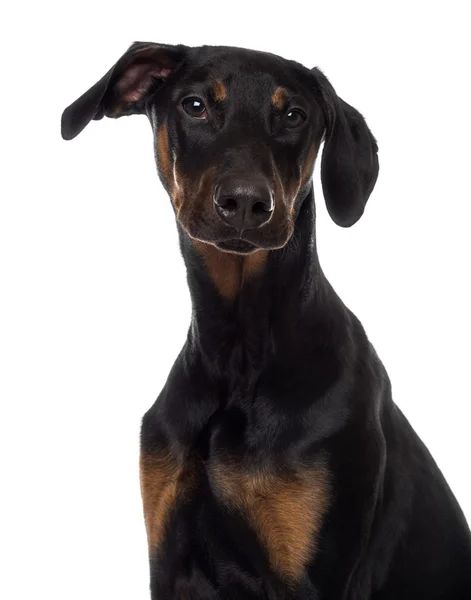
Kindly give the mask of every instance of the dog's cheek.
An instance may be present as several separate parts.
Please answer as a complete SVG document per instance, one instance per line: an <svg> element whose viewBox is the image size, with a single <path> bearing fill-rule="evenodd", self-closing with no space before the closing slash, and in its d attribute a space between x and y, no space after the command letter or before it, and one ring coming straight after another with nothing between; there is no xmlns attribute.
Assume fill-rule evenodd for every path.
<svg viewBox="0 0 471 600"><path fill-rule="evenodd" d="M179 165L178 152L172 147L168 130L167 124L163 123L158 129L155 143L157 166L160 179L172 202L177 214L181 211L188 190L192 190L192 185Z"/></svg>
<svg viewBox="0 0 471 600"><path fill-rule="evenodd" d="M286 198L289 208L289 214L294 226L294 220L295 220L301 198L301 192L306 189L306 187L311 179L313 174L313 170L317 154L316 146L312 143L305 154L305 158L302 158L296 170L291 173L289 183L287 186Z"/></svg>
<svg viewBox="0 0 471 600"><path fill-rule="evenodd" d="M173 162L170 148L167 124L165 123L159 126L155 140L155 147L158 173L165 188L171 197L174 191L173 170Z"/></svg>
<svg viewBox="0 0 471 600"><path fill-rule="evenodd" d="M301 188L305 186L313 175L314 164L317 156L317 150L316 146L313 142L310 146L305 159L301 168L301 184L300 186Z"/></svg>
<svg viewBox="0 0 471 600"><path fill-rule="evenodd" d="M200 175L179 173L177 168L178 184L179 182L178 191L175 193L176 199L173 204L179 204L176 212L178 221L186 232L193 238L198 239L205 238L219 224L218 219L213 207L214 181L214 170L212 167L202 172Z"/></svg>
<svg viewBox="0 0 471 600"><path fill-rule="evenodd" d="M273 249L278 249L285 246L291 236L293 228L293 221L290 214L289 204L288 206L283 199L280 199L277 205L277 200L275 200L275 210L271 220L264 231L264 242Z"/></svg>

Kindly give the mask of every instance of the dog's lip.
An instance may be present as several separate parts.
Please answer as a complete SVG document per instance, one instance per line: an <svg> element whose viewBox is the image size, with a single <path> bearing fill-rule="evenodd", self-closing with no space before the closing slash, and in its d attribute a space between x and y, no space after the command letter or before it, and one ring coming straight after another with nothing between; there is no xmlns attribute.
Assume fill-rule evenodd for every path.
<svg viewBox="0 0 471 600"><path fill-rule="evenodd" d="M248 254L253 252L257 250L258 246L246 240L242 239L234 238L236 239L228 239L219 241L215 243L218 248L226 252L229 252L241 254Z"/></svg>

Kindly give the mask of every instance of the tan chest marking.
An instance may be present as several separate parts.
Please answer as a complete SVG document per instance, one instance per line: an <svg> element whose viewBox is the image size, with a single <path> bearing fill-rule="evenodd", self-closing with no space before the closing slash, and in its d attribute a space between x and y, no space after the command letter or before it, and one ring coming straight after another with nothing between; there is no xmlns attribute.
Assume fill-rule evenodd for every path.
<svg viewBox="0 0 471 600"><path fill-rule="evenodd" d="M331 486L329 472L323 468L316 468L299 473L279 475L265 473L249 474L232 465L219 463L213 470L212 475L225 501L245 515L267 552L272 568L287 580L292 581L300 578L307 564L314 556L317 549L317 538L330 503Z"/></svg>
<svg viewBox="0 0 471 600"><path fill-rule="evenodd" d="M190 464L180 464L171 454L149 455L141 453L140 460L140 480L145 522L149 548L153 549L158 547L163 541L166 523L173 508L177 502L184 500L194 483L194 475Z"/></svg>

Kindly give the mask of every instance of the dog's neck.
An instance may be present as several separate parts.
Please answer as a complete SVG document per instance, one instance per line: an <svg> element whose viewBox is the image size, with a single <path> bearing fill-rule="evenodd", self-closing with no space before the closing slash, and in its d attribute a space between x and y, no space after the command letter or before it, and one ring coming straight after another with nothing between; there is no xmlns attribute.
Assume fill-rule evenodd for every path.
<svg viewBox="0 0 471 600"><path fill-rule="evenodd" d="M255 378L276 353L278 359L285 353L295 352L299 345L299 338L309 334L315 327L316 316L320 318L319 304L325 304L325 297L330 288L319 266L315 240L315 208L312 187L299 208L294 233L286 247L280 250L262 251L246 256L223 253L214 247L191 240L184 232L180 232L182 252L186 264L193 309L187 348L202 359L205 366L218 377L233 372L235 377Z"/></svg>

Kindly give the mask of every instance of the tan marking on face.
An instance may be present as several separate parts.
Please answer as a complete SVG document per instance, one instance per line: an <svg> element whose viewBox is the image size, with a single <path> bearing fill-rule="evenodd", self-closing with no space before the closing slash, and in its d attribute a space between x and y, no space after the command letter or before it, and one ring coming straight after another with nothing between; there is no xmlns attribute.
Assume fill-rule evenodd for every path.
<svg viewBox="0 0 471 600"><path fill-rule="evenodd" d="M175 162L174 173L175 179L178 183L178 193L174 191L173 196L178 196L180 199L180 204L177 212L177 216L181 225L188 235L194 239L191 233L192 225L200 219L201 213L205 213L208 209L212 210L212 203L210 208L207 206L214 194L215 178L215 167L210 167L197 179L192 179L183 173L179 172L177 162Z"/></svg>
<svg viewBox="0 0 471 600"><path fill-rule="evenodd" d="M172 190L174 186L173 168L172 159L169 147L168 133L166 124L164 123L159 127L157 135L157 158L159 170L160 170L167 186Z"/></svg>
<svg viewBox="0 0 471 600"><path fill-rule="evenodd" d="M266 261L268 255L268 251L263 249L256 251L251 254L244 256L222 251L213 245L198 240L194 240L195 247L203 258L210 277L221 295L227 299L234 299L238 294L244 283L260 273Z"/></svg>
<svg viewBox="0 0 471 600"><path fill-rule="evenodd" d="M296 473L277 474L264 472L250 474L241 470L239 466L220 462L213 468L212 475L225 501L245 515L265 548L272 568L288 581L296 581L301 577L307 564L316 553L318 546L317 539L330 503L331 489L329 472L323 466Z"/></svg>
<svg viewBox="0 0 471 600"><path fill-rule="evenodd" d="M278 87L274 92L271 99L272 103L276 108L280 110L282 109L284 105L284 101L287 94L285 89L281 87Z"/></svg>
<svg viewBox="0 0 471 600"><path fill-rule="evenodd" d="M179 499L183 499L193 483L193 476L187 465L181 465L171 454L147 455L141 452L140 461L140 484L149 549L158 548L163 541L166 523L171 511Z"/></svg>
<svg viewBox="0 0 471 600"><path fill-rule="evenodd" d="M173 178L173 191L171 197L173 203L177 211L177 217L181 210L183 203L185 178L180 175L177 168L177 164L176 157L174 157L173 164L172 172Z"/></svg>
<svg viewBox="0 0 471 600"><path fill-rule="evenodd" d="M226 100L227 98L227 92L226 88L221 80L216 80L213 85L213 95L216 102L220 102Z"/></svg>
<svg viewBox="0 0 471 600"><path fill-rule="evenodd" d="M302 168L301 175L301 183L300 187L306 184L311 176L313 167L317 152L315 145L311 143L306 160Z"/></svg>
<svg viewBox="0 0 471 600"><path fill-rule="evenodd" d="M282 180L276 164L272 160L273 170L275 177L274 181L275 193L275 212L272 218L272 224L276 224L280 227L287 218L288 222L286 244L291 236L293 228L293 223L291 217L292 214L290 204L293 203L289 190L285 188L284 182Z"/></svg>
<svg viewBox="0 0 471 600"><path fill-rule="evenodd" d="M300 173L299 182L297 186L296 190L293 195L291 204L290 209L290 215L293 216L295 209L295 204L296 198L300 190L309 180L312 175L312 171L313 167L316 157L317 153L316 148L313 143L309 148L306 159L303 165L300 169Z"/></svg>

